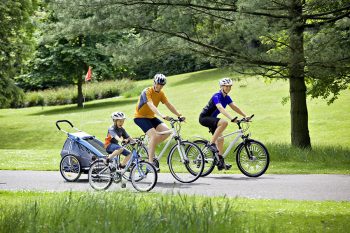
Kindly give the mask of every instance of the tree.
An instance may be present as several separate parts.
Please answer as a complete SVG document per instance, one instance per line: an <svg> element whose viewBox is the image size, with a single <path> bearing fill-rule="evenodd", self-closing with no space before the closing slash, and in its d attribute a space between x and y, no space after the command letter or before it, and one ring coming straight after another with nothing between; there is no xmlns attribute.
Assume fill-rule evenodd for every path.
<svg viewBox="0 0 350 233"><path fill-rule="evenodd" d="M34 26L31 22L31 17L37 7L37 2L34 0L21 0L15 1L7 0L0 1L1 14L0 12L0 89L0 108L4 108L17 105L15 104L23 99L23 91L15 85L13 78L18 75L23 71L23 66L30 57L33 51L34 46L33 45L32 34Z"/></svg>
<svg viewBox="0 0 350 233"><path fill-rule="evenodd" d="M78 93L77 102L78 107L83 107L83 96L82 87L84 80L84 76L90 65L93 69L93 79L98 80L115 78L116 74L121 72L118 67L112 65L109 56L105 55L102 49L98 48L105 43L114 43L122 37L118 34L114 33L98 34L92 33L88 30L85 31L83 27L79 28L79 24L80 20L84 20L89 13L85 12L75 16L76 18L75 22L71 24L72 27L62 25L62 17L64 18L67 13L49 5L44 8L41 15L41 23L39 29L40 35L36 55L30 65L31 71L17 79L20 85L27 90L42 89L70 84L76 84Z"/></svg>
<svg viewBox="0 0 350 233"><path fill-rule="evenodd" d="M93 9L99 13L91 19L92 25L99 25L99 30L133 29L139 32L162 35L172 38L179 38L183 40L182 46L192 51L215 59L220 66L229 66L240 72L254 74L258 74L271 79L278 78L288 79L290 88L291 141L292 145L303 148L312 147L308 127L308 113L306 101L307 93L314 97L322 97L331 102L335 100L340 91L348 87L350 80L349 76L350 72L349 20L350 4L348 0L331 1L323 0L240 0L233 1L223 0L178 0L174 1L160 0L147 0L143 1L133 0L124 1L120 0L99 1L87 0L83 2L66 3L70 9L80 10Z"/></svg>

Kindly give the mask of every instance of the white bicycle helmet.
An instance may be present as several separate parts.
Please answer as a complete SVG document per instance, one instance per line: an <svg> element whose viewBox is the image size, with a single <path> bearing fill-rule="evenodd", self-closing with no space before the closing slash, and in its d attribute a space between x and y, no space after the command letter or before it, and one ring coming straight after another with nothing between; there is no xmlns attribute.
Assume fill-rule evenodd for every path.
<svg viewBox="0 0 350 233"><path fill-rule="evenodd" d="M166 83L166 76L162 74L158 73L160 74L156 74L154 77L154 83L156 84L165 85Z"/></svg>
<svg viewBox="0 0 350 233"><path fill-rule="evenodd" d="M219 82L219 85L222 86L232 86L233 84L233 83L232 79L228 78L229 77L224 77L226 78L222 78Z"/></svg>
<svg viewBox="0 0 350 233"><path fill-rule="evenodd" d="M113 112L111 116L112 120L125 119L126 119L126 115L122 112Z"/></svg>

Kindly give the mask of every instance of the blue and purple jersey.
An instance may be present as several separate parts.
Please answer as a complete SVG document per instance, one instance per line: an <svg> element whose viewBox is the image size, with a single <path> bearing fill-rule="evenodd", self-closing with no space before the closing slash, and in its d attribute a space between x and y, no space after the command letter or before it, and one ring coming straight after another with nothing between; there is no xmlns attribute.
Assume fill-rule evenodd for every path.
<svg viewBox="0 0 350 233"><path fill-rule="evenodd" d="M233 102L229 95L224 96L222 92L220 91L219 91L212 96L208 103L203 109L201 113L201 116L205 117L203 116L217 117L217 116L220 112L215 105L220 103L225 109L226 107L226 106Z"/></svg>

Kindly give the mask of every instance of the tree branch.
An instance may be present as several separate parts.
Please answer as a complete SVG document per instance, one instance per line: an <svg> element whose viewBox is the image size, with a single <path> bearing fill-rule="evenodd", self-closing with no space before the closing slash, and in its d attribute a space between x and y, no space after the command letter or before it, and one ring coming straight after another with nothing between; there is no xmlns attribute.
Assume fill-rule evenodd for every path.
<svg viewBox="0 0 350 233"><path fill-rule="evenodd" d="M341 12L345 10L350 10L350 5L348 5L342 8L337 9L330 11L317 14L309 14L303 15L303 18L306 19L316 19L318 17L327 15Z"/></svg>
<svg viewBox="0 0 350 233"><path fill-rule="evenodd" d="M348 17L350 16L350 12L347 12L343 14L338 16L338 17L333 18L325 21L311 24L306 24L305 23L304 28L311 28L320 26L330 23L335 22L343 18Z"/></svg>

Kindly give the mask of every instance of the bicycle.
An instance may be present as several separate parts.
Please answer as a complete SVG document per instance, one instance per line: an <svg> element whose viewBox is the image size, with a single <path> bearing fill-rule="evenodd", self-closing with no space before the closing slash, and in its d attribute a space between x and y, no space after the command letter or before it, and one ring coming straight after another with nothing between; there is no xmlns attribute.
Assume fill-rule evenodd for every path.
<svg viewBox="0 0 350 233"><path fill-rule="evenodd" d="M182 140L180 134L181 128L181 124L184 120L181 118L175 119L170 117L169 121L172 129L157 133L162 135L167 134L171 134L171 137L163 148L159 155L154 157L153 163L159 167L159 162L162 157L172 141L176 141L176 144L171 148L169 153L167 157L167 162L170 172L175 179L180 182L185 183L190 183L196 181L200 177L202 172L204 168L204 157L201 150L198 146L193 143L186 140ZM146 140L146 138L143 139Z"/></svg>
<svg viewBox="0 0 350 233"><path fill-rule="evenodd" d="M122 182L123 176L130 170L130 175L127 176L136 190L143 192L152 190L155 186L157 182L158 176L155 167L151 163L141 160L138 149L134 147L139 144L138 148L143 148L139 146L142 145L142 141L136 138L135 141L128 144L132 146L132 154L130 159L126 165L122 170L119 166L119 156L118 154L117 159L113 159L113 163L106 164L105 159L99 159L93 162L90 167L88 175L89 175L89 185L96 190L105 190L109 188L113 181L117 183L121 182L122 184L122 188L125 188L126 184Z"/></svg>
<svg viewBox="0 0 350 233"><path fill-rule="evenodd" d="M250 120L244 118L238 121L236 116L233 121L237 123L239 129L233 132L222 136L222 138L225 138L235 134L238 134L231 142L227 148L222 156L226 158L233 147L241 137L242 141L235 149L233 153L237 151L236 158L236 163L240 171L245 175L249 177L258 177L265 173L268 168L270 159L268 151L264 144L260 142L250 138L250 134L245 134L249 127ZM219 160L218 156L218 152L215 153L208 148L209 141L203 138L194 141L195 144L200 147L204 155L206 164L204 169L201 176L206 176L210 174ZM249 118L251 119L255 116L253 115ZM243 126L245 123L246 127Z"/></svg>

